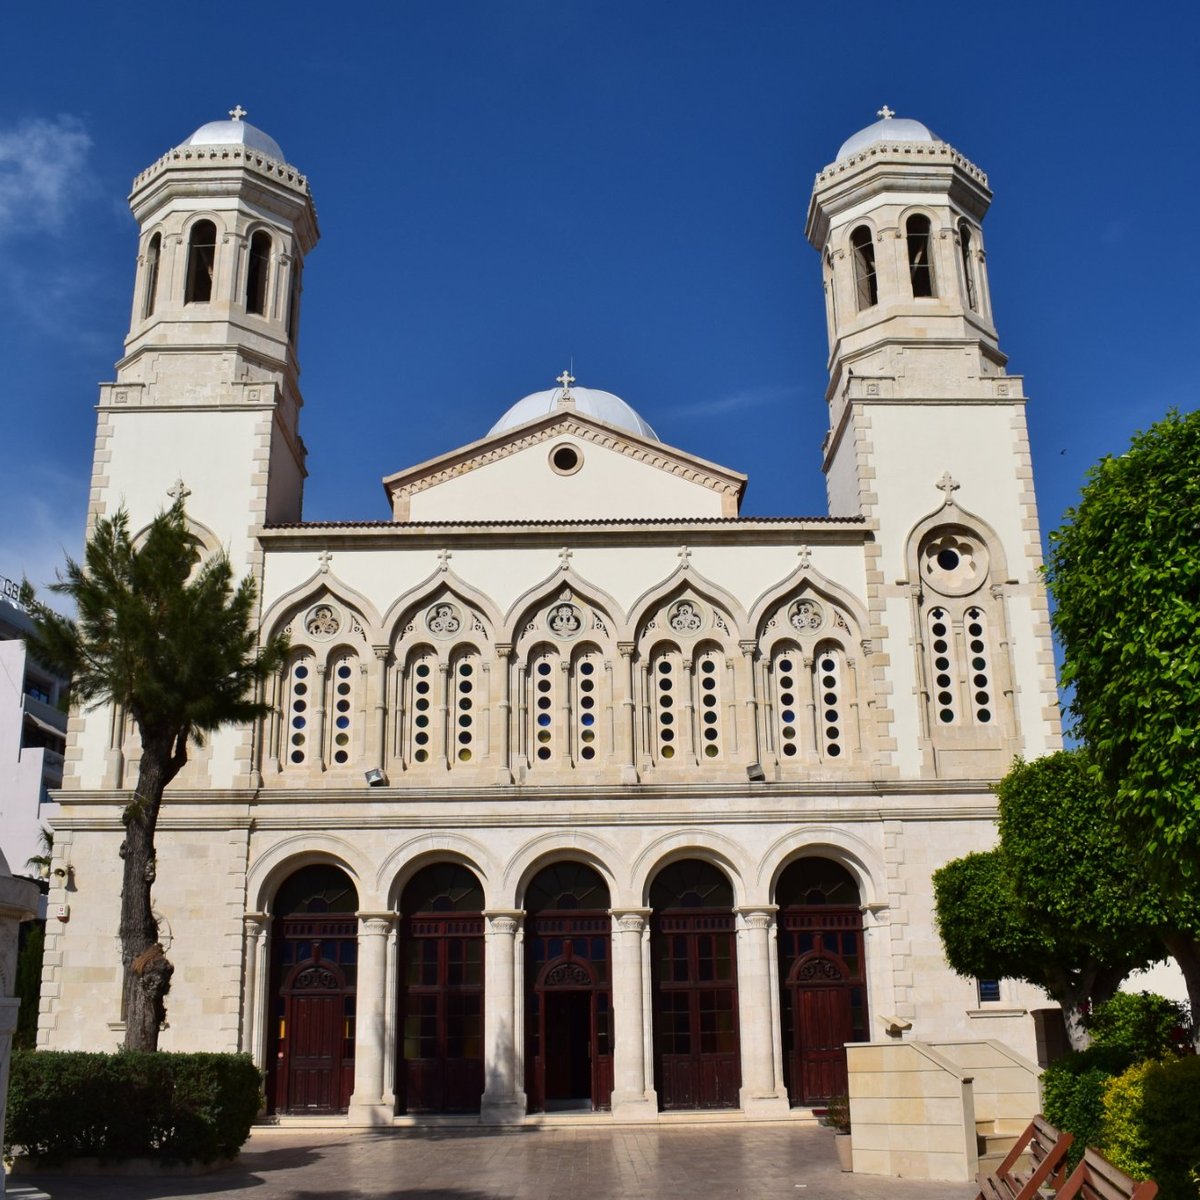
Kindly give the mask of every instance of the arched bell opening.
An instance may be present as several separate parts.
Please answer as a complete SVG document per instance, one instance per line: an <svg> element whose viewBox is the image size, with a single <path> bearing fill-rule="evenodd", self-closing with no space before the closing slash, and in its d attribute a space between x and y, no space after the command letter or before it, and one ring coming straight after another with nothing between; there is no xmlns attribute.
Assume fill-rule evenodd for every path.
<svg viewBox="0 0 1200 1200"><path fill-rule="evenodd" d="M606 883L594 868L573 860L548 865L531 880L525 895L526 1085L531 1111L596 1110L609 1108L613 1084L610 896Z"/></svg>
<svg viewBox="0 0 1200 1200"><path fill-rule="evenodd" d="M441 862L420 869L402 891L401 908L398 1003L401 1044L397 1064L397 1108L404 1112L479 1112L483 1087L484 942L483 889L473 872L458 863Z"/></svg>
<svg viewBox="0 0 1200 1200"><path fill-rule="evenodd" d="M732 884L718 868L702 860L686 859L672 863L660 871L650 887L655 1080L662 1109L737 1108L741 1078L737 983L736 932Z"/></svg>
<svg viewBox="0 0 1200 1200"><path fill-rule="evenodd" d="M355 1041L358 895L351 878L338 866L323 863L302 867L284 880L275 895L271 939L271 1019L268 1024L268 1102L273 1113L322 1115L346 1112L353 1089Z"/></svg>
<svg viewBox="0 0 1200 1200"><path fill-rule="evenodd" d="M809 857L792 862L781 874L776 890L784 1077L792 1105L818 1104L848 1091L845 1043L867 1040L867 991L861 898L856 880L844 866L827 858Z"/></svg>

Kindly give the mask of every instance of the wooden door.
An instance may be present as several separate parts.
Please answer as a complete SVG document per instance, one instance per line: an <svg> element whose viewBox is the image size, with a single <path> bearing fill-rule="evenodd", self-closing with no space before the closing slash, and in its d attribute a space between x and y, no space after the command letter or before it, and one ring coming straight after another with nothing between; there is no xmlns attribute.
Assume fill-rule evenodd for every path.
<svg viewBox="0 0 1200 1200"><path fill-rule="evenodd" d="M844 1045L853 1038L849 990L840 979L832 986L797 986L794 1007L797 1021L796 1040L798 1047L796 1074L800 1081L801 1100L805 1103L816 1103L847 1092L848 1082Z"/></svg>
<svg viewBox="0 0 1200 1200"><path fill-rule="evenodd" d="M716 1108L737 1107L739 1101L740 1055L736 979L736 945L732 913L699 913L686 915L656 915L654 923L653 981L656 1084L663 1109Z"/></svg>
<svg viewBox="0 0 1200 1200"><path fill-rule="evenodd" d="M283 987L284 1017L279 1052L283 1068L281 1073L286 1089L281 1107L291 1113L331 1114L345 1110L347 1098L342 1095L343 1065L346 1058L347 1026L345 1011L346 983L336 966L326 960L299 964L294 970Z"/></svg>

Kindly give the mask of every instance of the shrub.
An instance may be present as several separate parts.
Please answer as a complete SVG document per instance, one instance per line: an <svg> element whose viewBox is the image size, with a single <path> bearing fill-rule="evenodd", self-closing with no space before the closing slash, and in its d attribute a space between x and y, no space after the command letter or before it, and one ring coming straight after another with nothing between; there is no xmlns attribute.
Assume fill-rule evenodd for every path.
<svg viewBox="0 0 1200 1200"><path fill-rule="evenodd" d="M1109 1047L1092 1047L1063 1058L1045 1070L1042 1076L1044 1113L1051 1124L1074 1135L1074 1142L1069 1152L1069 1162L1073 1166L1080 1160L1086 1147L1100 1145L1105 1088L1109 1080L1130 1067L1131 1057L1127 1052Z"/></svg>
<svg viewBox="0 0 1200 1200"><path fill-rule="evenodd" d="M1109 1082L1105 1094L1102 1136L1105 1153L1117 1165L1137 1178L1152 1178L1158 1183L1160 1200L1194 1200L1199 1193L1197 1173L1200 1168L1200 1125L1194 1117L1200 1109L1200 1059L1193 1057L1140 1063Z"/></svg>
<svg viewBox="0 0 1200 1200"><path fill-rule="evenodd" d="M1096 1008L1084 1021L1095 1045L1124 1050L1131 1055L1134 1061L1158 1058L1187 1041L1188 1014L1184 1006L1163 996L1142 992L1138 993L1119 993Z"/></svg>
<svg viewBox="0 0 1200 1200"><path fill-rule="evenodd" d="M262 1101L260 1074L247 1055L122 1052L115 1054L73 1052L19 1051L12 1056L4 1150L21 1152L49 1164L84 1155L110 1161L142 1156L165 1161L210 1161L234 1155L245 1141Z"/></svg>

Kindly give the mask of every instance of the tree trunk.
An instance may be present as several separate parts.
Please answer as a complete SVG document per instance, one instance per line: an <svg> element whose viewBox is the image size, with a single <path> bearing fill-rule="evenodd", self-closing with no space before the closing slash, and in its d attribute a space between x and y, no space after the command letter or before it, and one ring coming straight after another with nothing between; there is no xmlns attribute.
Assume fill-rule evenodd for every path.
<svg viewBox="0 0 1200 1200"><path fill-rule="evenodd" d="M1200 1054L1200 942L1192 935L1182 932L1171 932L1163 936L1164 944L1178 965L1184 977L1187 989L1191 1014L1193 1048Z"/></svg>
<svg viewBox="0 0 1200 1200"><path fill-rule="evenodd" d="M186 741L179 737L142 734L143 749L134 797L123 814L126 833L122 849L124 864L120 922L121 951L124 977L123 1006L126 1050L157 1050L159 1030L165 1019L165 999L174 969L158 940L158 923L152 911L151 893L156 871L155 832L164 789L186 762Z"/></svg>

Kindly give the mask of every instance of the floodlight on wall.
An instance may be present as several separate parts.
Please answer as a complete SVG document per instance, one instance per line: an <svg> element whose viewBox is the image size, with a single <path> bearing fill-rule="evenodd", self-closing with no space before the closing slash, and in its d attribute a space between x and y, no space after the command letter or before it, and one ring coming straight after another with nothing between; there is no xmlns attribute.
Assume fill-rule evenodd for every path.
<svg viewBox="0 0 1200 1200"><path fill-rule="evenodd" d="M388 780L384 772L381 768L374 768L365 772L365 779L369 787L384 787L388 786Z"/></svg>
<svg viewBox="0 0 1200 1200"><path fill-rule="evenodd" d="M760 763L753 762L747 765L747 777L750 782L765 782L766 778L765 773Z"/></svg>

